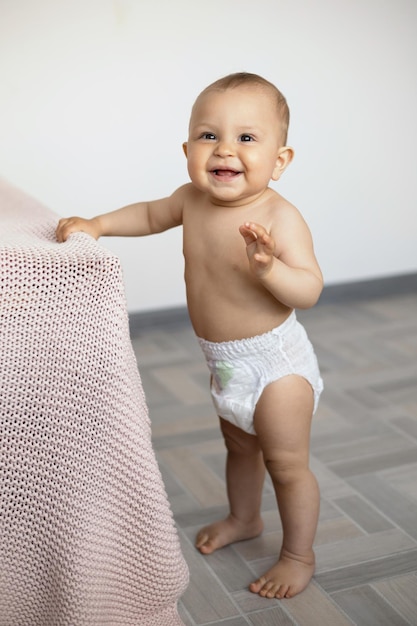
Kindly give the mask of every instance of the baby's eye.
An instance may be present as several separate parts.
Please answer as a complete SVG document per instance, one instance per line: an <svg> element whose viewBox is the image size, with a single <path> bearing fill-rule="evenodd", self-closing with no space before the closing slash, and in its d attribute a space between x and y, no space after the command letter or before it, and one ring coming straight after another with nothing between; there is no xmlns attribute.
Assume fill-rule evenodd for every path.
<svg viewBox="0 0 417 626"><path fill-rule="evenodd" d="M251 135L247 134L242 134L239 139L239 141L244 142L250 142L254 141L254 139Z"/></svg>
<svg viewBox="0 0 417 626"><path fill-rule="evenodd" d="M215 140L216 138L216 136L214 134L209 132L206 132L201 135L202 140L203 139L210 140Z"/></svg>

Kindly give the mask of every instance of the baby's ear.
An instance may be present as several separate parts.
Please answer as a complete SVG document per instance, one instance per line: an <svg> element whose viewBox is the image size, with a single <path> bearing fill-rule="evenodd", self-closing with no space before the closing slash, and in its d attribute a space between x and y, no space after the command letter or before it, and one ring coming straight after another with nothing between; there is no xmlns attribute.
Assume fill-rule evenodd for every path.
<svg viewBox="0 0 417 626"><path fill-rule="evenodd" d="M187 142L184 142L182 145L183 151L186 157L187 157L187 154L188 146Z"/></svg>
<svg viewBox="0 0 417 626"><path fill-rule="evenodd" d="M279 149L275 166L271 177L274 182L278 180L287 167L291 162L294 156L294 149L288 146L284 146Z"/></svg>

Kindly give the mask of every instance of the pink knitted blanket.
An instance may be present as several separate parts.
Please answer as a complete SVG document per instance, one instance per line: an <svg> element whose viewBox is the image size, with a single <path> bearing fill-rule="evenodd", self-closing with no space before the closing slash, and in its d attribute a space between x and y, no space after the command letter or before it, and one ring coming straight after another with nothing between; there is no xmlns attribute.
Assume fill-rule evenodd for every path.
<svg viewBox="0 0 417 626"><path fill-rule="evenodd" d="M121 268L118 258L84 234L73 235L64 245L54 241L58 216L12 187L0 181L0 626L171 626L182 624L177 611L177 600L187 586L188 573L151 443L150 425L143 390L130 340Z"/></svg>

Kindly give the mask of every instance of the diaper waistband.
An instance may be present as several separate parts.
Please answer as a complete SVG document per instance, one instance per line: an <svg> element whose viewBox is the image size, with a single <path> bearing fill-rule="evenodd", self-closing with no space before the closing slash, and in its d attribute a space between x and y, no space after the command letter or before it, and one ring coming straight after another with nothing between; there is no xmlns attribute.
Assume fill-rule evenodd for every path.
<svg viewBox="0 0 417 626"><path fill-rule="evenodd" d="M265 333L251 337L223 342L213 342L197 337L199 343L206 357L217 359L228 355L236 357L239 352L246 353L251 351L258 352L263 349L270 348L271 335L278 336L283 336L296 324L297 320L295 311L293 310L286 320L274 329Z"/></svg>

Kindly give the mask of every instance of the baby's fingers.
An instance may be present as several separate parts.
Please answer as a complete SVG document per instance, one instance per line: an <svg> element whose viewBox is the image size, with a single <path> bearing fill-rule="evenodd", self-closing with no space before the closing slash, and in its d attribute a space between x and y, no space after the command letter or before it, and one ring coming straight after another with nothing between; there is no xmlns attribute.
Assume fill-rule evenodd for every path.
<svg viewBox="0 0 417 626"><path fill-rule="evenodd" d="M71 218L63 218L59 220L58 225L56 231L56 237L58 242L64 242L72 232L75 232L73 228L71 228Z"/></svg>
<svg viewBox="0 0 417 626"><path fill-rule="evenodd" d="M69 218L61 218L58 223L56 231L56 238L58 242L65 242L70 234L81 231L88 232L88 231L83 224L87 221L83 219L75 217Z"/></svg>
<svg viewBox="0 0 417 626"><path fill-rule="evenodd" d="M246 222L242 227L246 233L251 234L254 240L262 240L266 237L269 237L269 234L265 227L259 224L252 222Z"/></svg>
<svg viewBox="0 0 417 626"><path fill-rule="evenodd" d="M246 245L249 245L253 243L257 240L257 234L251 229L249 224L244 224L239 227L239 231L243 238L244 238Z"/></svg>
<svg viewBox="0 0 417 626"><path fill-rule="evenodd" d="M244 225L248 232L250 232L252 237L252 241L257 241L258 247L262 246L270 253L274 251L275 244L273 239L265 228L261 225L249 222Z"/></svg>

